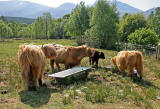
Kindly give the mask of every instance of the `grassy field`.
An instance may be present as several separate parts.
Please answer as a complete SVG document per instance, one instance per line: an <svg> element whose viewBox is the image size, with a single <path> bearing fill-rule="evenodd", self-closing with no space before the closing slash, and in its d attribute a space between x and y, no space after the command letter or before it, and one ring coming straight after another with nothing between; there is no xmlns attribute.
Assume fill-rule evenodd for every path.
<svg viewBox="0 0 160 109"><path fill-rule="evenodd" d="M52 73L49 64L49 60L47 60L47 65L45 70L45 74L44 78L48 88L41 87L36 91L27 91L24 86L21 77L20 70L17 63L17 54L19 45L25 43L41 44L50 43L57 43L65 45L76 45L75 41L67 40L31 40L33 41L25 40L8 40L4 42L0 40L0 109L6 109L4 108L15 109L38 108L43 109L41 108L48 109L136 109L160 109L160 61L155 61L155 59L151 57L144 57L144 76L143 80L139 81L135 79L131 79L128 75L122 75L117 72L116 73L103 69L102 67L107 65L111 65L111 58L117 54L117 51L103 50L99 50L104 52L106 59L104 60L100 60L99 66L102 68L96 69L92 69L89 73L87 80L79 80L67 85L54 84L54 78L47 77L47 74ZM81 66L89 66L88 58L84 58L82 62Z"/></svg>

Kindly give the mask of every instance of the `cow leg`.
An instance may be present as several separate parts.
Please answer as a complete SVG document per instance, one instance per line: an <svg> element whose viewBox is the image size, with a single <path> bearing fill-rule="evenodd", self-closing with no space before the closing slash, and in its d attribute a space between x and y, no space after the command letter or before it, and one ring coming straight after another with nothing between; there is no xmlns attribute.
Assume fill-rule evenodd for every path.
<svg viewBox="0 0 160 109"><path fill-rule="evenodd" d="M129 66L129 72L132 78L134 75L133 67L134 68L133 66Z"/></svg>
<svg viewBox="0 0 160 109"><path fill-rule="evenodd" d="M43 76L41 76L38 81L40 86L43 87L41 86L46 87L48 86L44 83L43 82Z"/></svg>
<svg viewBox="0 0 160 109"><path fill-rule="evenodd" d="M143 66L139 66L137 65L136 67L137 71L140 76L140 79L142 79L143 75Z"/></svg>
<svg viewBox="0 0 160 109"><path fill-rule="evenodd" d="M118 66L119 69L121 73L124 73L125 72L125 68L121 66Z"/></svg>
<svg viewBox="0 0 160 109"><path fill-rule="evenodd" d="M93 58L92 61L92 65L94 65L95 60Z"/></svg>
<svg viewBox="0 0 160 109"><path fill-rule="evenodd" d="M60 69L60 67L58 63L56 63L56 65L58 69L59 71Z"/></svg>
<svg viewBox="0 0 160 109"><path fill-rule="evenodd" d="M39 81L39 85L42 86L43 84L42 80L42 76L41 76L38 81Z"/></svg>
<svg viewBox="0 0 160 109"><path fill-rule="evenodd" d="M98 63L99 59L97 59L96 62L96 67L98 67Z"/></svg>
<svg viewBox="0 0 160 109"><path fill-rule="evenodd" d="M91 66L92 59L93 58L89 57L89 62Z"/></svg>
<svg viewBox="0 0 160 109"><path fill-rule="evenodd" d="M38 81L40 74L41 73L40 68L33 68L32 67L31 72L29 75L29 88L28 86L29 90L34 90L35 91L37 86L38 88L39 86L39 82Z"/></svg>
<svg viewBox="0 0 160 109"><path fill-rule="evenodd" d="M75 66L70 64L69 67L70 68L74 67Z"/></svg>
<svg viewBox="0 0 160 109"><path fill-rule="evenodd" d="M50 60L50 65L52 69L52 73L54 69L54 60Z"/></svg>
<svg viewBox="0 0 160 109"><path fill-rule="evenodd" d="M42 65L41 69L42 67L41 71L41 75L40 73L39 80L38 81L40 86L44 85L43 84L43 71L44 67Z"/></svg>
<svg viewBox="0 0 160 109"><path fill-rule="evenodd" d="M65 65L65 69L67 69L71 67L70 65Z"/></svg>

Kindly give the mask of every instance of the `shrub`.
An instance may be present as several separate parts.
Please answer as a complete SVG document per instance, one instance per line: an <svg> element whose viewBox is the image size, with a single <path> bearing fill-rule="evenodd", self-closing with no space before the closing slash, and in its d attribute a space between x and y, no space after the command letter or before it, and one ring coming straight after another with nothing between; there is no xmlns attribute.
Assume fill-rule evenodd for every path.
<svg viewBox="0 0 160 109"><path fill-rule="evenodd" d="M128 41L133 44L144 45L149 45L147 44L156 45L158 44L158 35L156 35L156 33L150 29L144 28L142 28L135 31L135 32L129 35Z"/></svg>

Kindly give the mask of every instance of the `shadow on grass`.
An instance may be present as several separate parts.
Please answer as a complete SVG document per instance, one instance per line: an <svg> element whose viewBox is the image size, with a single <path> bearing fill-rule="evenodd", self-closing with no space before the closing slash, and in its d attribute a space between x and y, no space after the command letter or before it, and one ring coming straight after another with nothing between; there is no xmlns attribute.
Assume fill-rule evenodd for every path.
<svg viewBox="0 0 160 109"><path fill-rule="evenodd" d="M156 86L151 82L143 79L139 80L138 78L133 78L133 80L132 78L133 82L137 84L146 88L150 88L151 87L156 89L160 89L160 88Z"/></svg>
<svg viewBox="0 0 160 109"><path fill-rule="evenodd" d="M147 80L143 79L145 78L141 79L138 77L132 77L128 74L126 73L117 73L115 74L122 75L122 77L131 77L131 78L132 82L138 84L140 86L142 86L146 88L150 88L151 87L156 89L160 89L160 88L156 86L151 82ZM115 72L114 71L114 73L115 73Z"/></svg>
<svg viewBox="0 0 160 109"><path fill-rule="evenodd" d="M60 90L49 88L44 87L40 87L37 91L32 91L24 90L20 92L19 93L21 102L24 102L22 103L27 104L34 108L37 108L43 105L47 104L51 96L51 93L60 92Z"/></svg>

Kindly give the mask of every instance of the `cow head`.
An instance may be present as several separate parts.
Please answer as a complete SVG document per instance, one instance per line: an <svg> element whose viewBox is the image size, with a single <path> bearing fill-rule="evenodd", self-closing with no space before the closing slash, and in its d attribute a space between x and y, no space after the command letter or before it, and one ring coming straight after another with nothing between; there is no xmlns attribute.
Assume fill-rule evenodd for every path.
<svg viewBox="0 0 160 109"><path fill-rule="evenodd" d="M112 58L112 62L116 67L116 56Z"/></svg>
<svg viewBox="0 0 160 109"><path fill-rule="evenodd" d="M103 52L99 52L99 58L105 59L105 56Z"/></svg>

